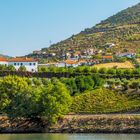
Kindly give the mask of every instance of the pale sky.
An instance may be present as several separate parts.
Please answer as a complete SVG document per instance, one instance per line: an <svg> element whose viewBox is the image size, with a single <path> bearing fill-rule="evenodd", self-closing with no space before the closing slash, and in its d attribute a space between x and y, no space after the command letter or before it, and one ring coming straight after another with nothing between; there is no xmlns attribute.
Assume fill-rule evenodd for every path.
<svg viewBox="0 0 140 140"><path fill-rule="evenodd" d="M91 27L110 16L124 9L133 5L137 4L140 0L0 0L0 54L6 54L12 56L18 56L28 54L34 50L38 50L45 47L49 47L50 40L54 43L58 42L67 38L74 34L78 33L86 28Z"/></svg>

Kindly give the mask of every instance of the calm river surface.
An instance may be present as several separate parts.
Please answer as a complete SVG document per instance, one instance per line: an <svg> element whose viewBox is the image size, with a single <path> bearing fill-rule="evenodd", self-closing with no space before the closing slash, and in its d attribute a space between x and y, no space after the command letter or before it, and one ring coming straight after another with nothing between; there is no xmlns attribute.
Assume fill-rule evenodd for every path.
<svg viewBox="0 0 140 140"><path fill-rule="evenodd" d="M0 140L140 140L140 134L0 134Z"/></svg>

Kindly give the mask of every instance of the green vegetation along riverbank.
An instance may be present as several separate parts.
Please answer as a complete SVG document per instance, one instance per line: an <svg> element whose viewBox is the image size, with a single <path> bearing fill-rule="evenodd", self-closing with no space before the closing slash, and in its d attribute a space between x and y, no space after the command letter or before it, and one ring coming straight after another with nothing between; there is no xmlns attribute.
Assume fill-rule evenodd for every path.
<svg viewBox="0 0 140 140"><path fill-rule="evenodd" d="M113 114L115 115L69 115L64 117L63 119L59 120L57 124L56 125L48 126L48 121L47 123L46 119L39 120L35 119L24 119L22 118L10 119L6 117L0 117L0 133L37 133L41 132L54 133L140 133L140 115L117 115Z"/></svg>
<svg viewBox="0 0 140 140"><path fill-rule="evenodd" d="M7 132L70 132L109 132L134 132L139 133L140 116L138 115L118 115L93 115L96 114L108 114L134 112L140 110L140 79L118 79L104 79L97 75L86 75L67 78L53 78L49 79L45 78L32 78L13 76L7 76L0 79L0 116L8 116L6 117L0 117L0 133ZM73 114L75 115L67 116L69 114Z"/></svg>

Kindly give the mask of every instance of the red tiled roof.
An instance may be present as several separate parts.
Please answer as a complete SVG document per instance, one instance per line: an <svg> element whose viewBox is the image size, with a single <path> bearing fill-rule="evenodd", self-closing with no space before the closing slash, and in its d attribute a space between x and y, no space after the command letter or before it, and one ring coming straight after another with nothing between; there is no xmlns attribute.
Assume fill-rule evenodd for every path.
<svg viewBox="0 0 140 140"><path fill-rule="evenodd" d="M68 64L72 64L70 65L75 64L78 62L74 60L67 60L65 62Z"/></svg>
<svg viewBox="0 0 140 140"><path fill-rule="evenodd" d="M79 62L84 63L88 62L85 60L80 60Z"/></svg>
<svg viewBox="0 0 140 140"><path fill-rule="evenodd" d="M32 58L12 58L7 61L12 62L35 62L38 61Z"/></svg>
<svg viewBox="0 0 140 140"><path fill-rule="evenodd" d="M101 58L106 59L113 59L113 56L104 56Z"/></svg>
<svg viewBox="0 0 140 140"><path fill-rule="evenodd" d="M3 62L7 62L8 61L7 58L1 57L0 56L0 61Z"/></svg>

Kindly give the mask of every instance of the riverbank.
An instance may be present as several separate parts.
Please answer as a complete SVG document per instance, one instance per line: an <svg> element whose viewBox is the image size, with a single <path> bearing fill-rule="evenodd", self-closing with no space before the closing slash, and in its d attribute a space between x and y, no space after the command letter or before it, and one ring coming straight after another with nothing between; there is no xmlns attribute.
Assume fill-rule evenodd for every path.
<svg viewBox="0 0 140 140"><path fill-rule="evenodd" d="M115 115L117 114L113 115L68 115L64 117L65 118L59 120L57 124L50 127L48 127L48 123L47 123L46 119L24 119L22 118L10 119L6 117L0 117L0 133L47 133L140 133L140 115L135 115L131 114L125 115L127 114L119 115Z"/></svg>

